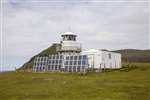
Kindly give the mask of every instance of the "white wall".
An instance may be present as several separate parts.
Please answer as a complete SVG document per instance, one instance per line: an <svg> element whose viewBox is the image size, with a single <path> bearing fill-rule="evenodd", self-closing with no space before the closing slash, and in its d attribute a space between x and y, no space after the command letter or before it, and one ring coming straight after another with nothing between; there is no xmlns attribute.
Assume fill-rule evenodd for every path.
<svg viewBox="0 0 150 100"><path fill-rule="evenodd" d="M112 52L104 51L102 51L102 60L101 64L102 64L101 68L115 69L122 67L121 66L121 54Z"/></svg>
<svg viewBox="0 0 150 100"><path fill-rule="evenodd" d="M88 55L88 58L89 68L99 68L100 64L102 59L101 60L102 57L101 58L102 54L101 56L101 52L98 51L100 50L90 49L92 50L83 51L82 54L87 55Z"/></svg>
<svg viewBox="0 0 150 100"><path fill-rule="evenodd" d="M62 45L61 51L62 50L71 50L80 51L81 49L81 44L75 41L62 41L61 45Z"/></svg>
<svg viewBox="0 0 150 100"><path fill-rule="evenodd" d="M99 50L91 49L92 50L83 51L82 54L84 54L88 55L88 59L89 65L90 68L94 68L98 69L103 68L112 69L116 69L121 67L121 54L112 52Z"/></svg>

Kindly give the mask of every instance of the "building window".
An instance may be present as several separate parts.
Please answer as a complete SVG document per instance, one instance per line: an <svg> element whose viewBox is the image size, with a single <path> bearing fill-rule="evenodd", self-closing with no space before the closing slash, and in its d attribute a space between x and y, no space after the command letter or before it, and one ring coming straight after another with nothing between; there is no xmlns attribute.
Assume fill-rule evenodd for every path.
<svg viewBox="0 0 150 100"><path fill-rule="evenodd" d="M71 37L70 35L68 40L72 40L72 35Z"/></svg>

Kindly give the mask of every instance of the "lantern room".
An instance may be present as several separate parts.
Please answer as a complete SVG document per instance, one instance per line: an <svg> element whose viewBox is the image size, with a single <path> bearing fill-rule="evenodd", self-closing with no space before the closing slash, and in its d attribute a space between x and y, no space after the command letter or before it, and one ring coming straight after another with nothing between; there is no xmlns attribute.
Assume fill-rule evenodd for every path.
<svg viewBox="0 0 150 100"><path fill-rule="evenodd" d="M61 37L62 35L62 41L76 41L76 39L77 35L75 33L69 32L65 32L67 33L62 33Z"/></svg>

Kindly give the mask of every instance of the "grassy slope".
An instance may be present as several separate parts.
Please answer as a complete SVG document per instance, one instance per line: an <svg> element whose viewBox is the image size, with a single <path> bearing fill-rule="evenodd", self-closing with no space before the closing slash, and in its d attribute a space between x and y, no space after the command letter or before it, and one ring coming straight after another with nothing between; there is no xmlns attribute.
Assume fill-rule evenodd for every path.
<svg viewBox="0 0 150 100"><path fill-rule="evenodd" d="M38 54L34 56L20 68L20 70L24 69L24 70L28 69L32 69L33 64L34 60L35 57L40 56L47 56L51 54L56 54L56 46L60 44L54 44L48 48L44 50Z"/></svg>
<svg viewBox="0 0 150 100"><path fill-rule="evenodd" d="M53 73L18 73L12 72L4 73L0 73L0 99L3 100L150 100L150 64L146 64L142 63L144 64L136 64L136 65L141 67L139 67L133 70L127 71L129 72L123 71L116 71L101 73L89 73L86 75L75 74Z"/></svg>
<svg viewBox="0 0 150 100"><path fill-rule="evenodd" d="M129 49L125 49L121 50L118 50L113 52L117 52L122 54L122 58L123 62L150 62L150 50L143 50Z"/></svg>

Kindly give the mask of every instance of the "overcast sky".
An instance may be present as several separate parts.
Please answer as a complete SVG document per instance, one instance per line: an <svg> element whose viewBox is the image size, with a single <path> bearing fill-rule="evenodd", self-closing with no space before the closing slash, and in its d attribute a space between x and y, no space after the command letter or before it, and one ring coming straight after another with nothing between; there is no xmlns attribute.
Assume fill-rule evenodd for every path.
<svg viewBox="0 0 150 100"><path fill-rule="evenodd" d="M148 28L149 23L148 0L114 0L116 1L106 0L86 0L82 1L72 0L40 0L3 0L3 28L2 32L3 36L3 56L3 70L13 69L16 67L20 66L27 61L34 55L38 53L44 49L48 47L53 43L60 41L60 33L68 31L71 31L78 34L78 39L82 44L84 51L91 48L98 49L105 49L112 50L132 48L133 49L150 49L149 40L149 26Z"/></svg>

